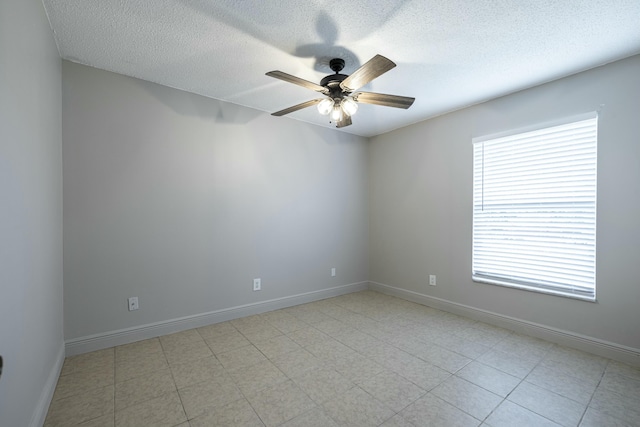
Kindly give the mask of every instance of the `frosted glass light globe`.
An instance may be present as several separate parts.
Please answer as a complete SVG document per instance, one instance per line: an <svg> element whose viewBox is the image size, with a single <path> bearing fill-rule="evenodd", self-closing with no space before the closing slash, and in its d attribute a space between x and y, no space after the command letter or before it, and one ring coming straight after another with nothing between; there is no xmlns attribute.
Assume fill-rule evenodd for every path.
<svg viewBox="0 0 640 427"><path fill-rule="evenodd" d="M348 97L343 100L341 104L343 109L346 114L350 116L354 115L357 111L358 109L358 105L352 98Z"/></svg>
<svg viewBox="0 0 640 427"><path fill-rule="evenodd" d="M342 119L343 112L341 107L340 104L335 104L332 111L331 112L331 119L336 122L341 121Z"/></svg>
<svg viewBox="0 0 640 427"><path fill-rule="evenodd" d="M318 103L317 108L320 114L324 115L328 115L332 110L334 105L334 101L332 99L328 98L323 100Z"/></svg>

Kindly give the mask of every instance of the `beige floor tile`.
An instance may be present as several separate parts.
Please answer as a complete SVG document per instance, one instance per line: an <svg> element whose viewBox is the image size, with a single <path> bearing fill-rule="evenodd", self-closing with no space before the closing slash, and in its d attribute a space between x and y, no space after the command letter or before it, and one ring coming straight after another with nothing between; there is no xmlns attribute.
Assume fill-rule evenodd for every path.
<svg viewBox="0 0 640 427"><path fill-rule="evenodd" d="M440 399L444 400L479 420L483 420L500 404L503 399L499 396L458 377L453 376L432 390L431 393Z"/></svg>
<svg viewBox="0 0 640 427"><path fill-rule="evenodd" d="M80 427L114 427L115 423L115 418L113 413L109 413L100 417L90 420L81 423L76 426Z"/></svg>
<svg viewBox="0 0 640 427"><path fill-rule="evenodd" d="M360 387L381 402L396 412L399 412L419 398L427 392L394 372L385 371L361 383Z"/></svg>
<svg viewBox="0 0 640 427"><path fill-rule="evenodd" d="M152 372L150 374L138 377L122 382L117 383L115 387L115 410L119 411L129 406L146 401L176 390L176 386L173 380L170 369L166 368L161 370Z"/></svg>
<svg viewBox="0 0 640 427"><path fill-rule="evenodd" d="M628 397L604 388L598 388L595 393L588 407L596 410L605 415L616 418L636 426L640 426L640 410L637 400L628 398Z"/></svg>
<svg viewBox="0 0 640 427"><path fill-rule="evenodd" d="M226 374L222 365L214 356L202 358L174 364L170 366L176 386L179 389L202 382L215 380Z"/></svg>
<svg viewBox="0 0 640 427"><path fill-rule="evenodd" d="M511 375L522 379L528 375L536 366L539 362L539 360L534 358L521 357L514 357L513 355L498 350L492 349L477 359L477 361L502 371Z"/></svg>
<svg viewBox="0 0 640 427"><path fill-rule="evenodd" d="M289 313L297 318L301 321L312 326L316 324L330 320L332 320L332 318L318 310L301 308L303 309L288 311Z"/></svg>
<svg viewBox="0 0 640 427"><path fill-rule="evenodd" d="M456 335L474 342L479 343L488 347L493 347L512 333L507 330L484 324L479 322L471 326L455 332Z"/></svg>
<svg viewBox="0 0 640 427"><path fill-rule="evenodd" d="M112 348L91 352L69 357L65 359L61 373L61 377L69 374L87 370L99 369L114 366L114 349Z"/></svg>
<svg viewBox="0 0 640 427"><path fill-rule="evenodd" d="M375 337L379 337L379 334L376 333L379 332L382 325L378 322L372 319L361 314L354 314L342 320L346 323L351 327L362 332L366 333Z"/></svg>
<svg viewBox="0 0 640 427"><path fill-rule="evenodd" d="M362 355L358 354L351 355L336 359L329 365L340 373L347 379L357 384L370 378L386 370L385 368Z"/></svg>
<svg viewBox="0 0 640 427"><path fill-rule="evenodd" d="M295 318L284 310L286 309L279 309L281 310L276 310L264 313L260 315L263 320L271 323L275 321L280 320L287 321Z"/></svg>
<svg viewBox="0 0 640 427"><path fill-rule="evenodd" d="M322 322L315 324L315 328L328 335L334 337L342 332L346 329L349 328L348 325L340 321L333 319Z"/></svg>
<svg viewBox="0 0 640 427"><path fill-rule="evenodd" d="M380 340L363 332L350 328L345 328L344 330L334 336L335 339L350 348L362 354L367 354L369 350L382 344Z"/></svg>
<svg viewBox="0 0 640 427"><path fill-rule="evenodd" d="M512 427L516 426L521 427L559 427L559 424L553 422L533 412L507 400L505 400L486 420L486 424L492 427Z"/></svg>
<svg viewBox="0 0 640 427"><path fill-rule="evenodd" d="M580 426L581 427L637 427L637 424L628 423L622 420L603 413L599 411L592 408L588 408L581 421Z"/></svg>
<svg viewBox="0 0 640 427"><path fill-rule="evenodd" d="M232 369L245 368L256 364L260 362L268 360L254 345L250 345L238 349L216 355L219 361L221 362L225 369Z"/></svg>
<svg viewBox="0 0 640 427"><path fill-rule="evenodd" d="M417 426L450 427L450 426L465 427L475 427L479 425L480 421L452 405L437 397L429 393L410 405L399 414L412 425Z"/></svg>
<svg viewBox="0 0 640 427"><path fill-rule="evenodd" d="M320 359L326 362L330 362L340 358L342 358L357 354L355 351L334 339L330 338L330 339L305 347L308 351Z"/></svg>
<svg viewBox="0 0 640 427"><path fill-rule="evenodd" d="M589 363L593 369L594 365L605 368L608 364L608 360L602 357L582 351L558 345L556 345L550 349L546 356L547 359L554 360L563 361L567 363Z"/></svg>
<svg viewBox="0 0 640 427"><path fill-rule="evenodd" d="M114 386L110 386L65 398L52 402L44 425L47 427L59 426L64 427L95 419L101 416L114 413Z"/></svg>
<svg viewBox="0 0 640 427"><path fill-rule="evenodd" d="M187 420L184 410L177 392L173 391L152 399L128 407L115 413L115 427L173 427Z"/></svg>
<svg viewBox="0 0 640 427"><path fill-rule="evenodd" d="M586 406L564 397L524 381L509 395L508 400L534 412L563 426L570 427L577 426L584 412L585 412Z"/></svg>
<svg viewBox="0 0 640 427"><path fill-rule="evenodd" d="M150 353L137 358L127 358L123 360L117 359L115 367L115 377L116 383L124 381L140 376L146 375L152 372L164 369L169 366L164 353L160 352L161 353Z"/></svg>
<svg viewBox="0 0 640 427"><path fill-rule="evenodd" d="M162 353L163 351L159 338L154 338L115 347L116 363L121 362L126 360L144 358L158 353Z"/></svg>
<svg viewBox="0 0 640 427"><path fill-rule="evenodd" d="M290 380L253 394L246 397L260 418L267 427L276 426L307 412L316 405L294 382Z"/></svg>
<svg viewBox="0 0 640 427"><path fill-rule="evenodd" d="M411 355L405 351L393 345L385 343L378 346L370 348L364 355L368 357L372 360L381 365L390 368L409 363L409 361L418 359L416 357Z"/></svg>
<svg viewBox="0 0 640 427"><path fill-rule="evenodd" d="M525 379L526 381L533 384L546 389L560 395L571 399L585 405L588 404L596 388L594 384L588 381L581 380L571 376L565 375L541 366L537 366Z"/></svg>
<svg viewBox="0 0 640 427"><path fill-rule="evenodd" d="M299 345L285 335L280 335L267 340L255 342L254 345L266 356L271 359L286 353L301 349Z"/></svg>
<svg viewBox="0 0 640 427"><path fill-rule="evenodd" d="M494 368L474 361L469 364L456 373L457 376L496 394L502 397L506 397L522 380L518 378L505 373Z"/></svg>
<svg viewBox="0 0 640 427"><path fill-rule="evenodd" d="M431 390L452 376L450 373L427 362L417 359L404 364L398 364L391 366L391 370L397 373L426 391Z"/></svg>
<svg viewBox="0 0 640 427"><path fill-rule="evenodd" d="M113 364L107 364L99 363L94 369L76 370L72 373L60 377L54 393L53 400L57 400L79 394L82 394L92 390L105 387L114 384L114 378L115 372Z"/></svg>
<svg viewBox="0 0 640 427"><path fill-rule="evenodd" d="M192 329L180 332L162 336L159 338L162 346L165 351L196 341L203 341L203 339L196 329Z"/></svg>
<svg viewBox="0 0 640 427"><path fill-rule="evenodd" d="M222 406L213 412L191 419L189 423L191 427L264 427L264 425L246 399L243 398Z"/></svg>
<svg viewBox="0 0 640 427"><path fill-rule="evenodd" d="M218 354L223 352L227 352L233 350L248 346L252 344L238 331L214 337L206 338L205 341L214 354Z"/></svg>
<svg viewBox="0 0 640 427"><path fill-rule="evenodd" d="M382 424L381 425L380 427L415 427L415 426L404 419L401 415L397 414Z"/></svg>
<svg viewBox="0 0 640 427"><path fill-rule="evenodd" d="M253 316L248 316L236 319L231 320L232 325L238 330L241 331L241 330L256 327L263 325L265 321L262 315L251 315Z"/></svg>
<svg viewBox="0 0 640 427"><path fill-rule="evenodd" d="M322 407L316 407L315 408L281 425L281 427L337 427L337 425L326 413Z"/></svg>
<svg viewBox="0 0 640 427"><path fill-rule="evenodd" d="M633 379L640 381L640 367L635 367L616 361L609 361L606 370L607 372L620 374Z"/></svg>
<svg viewBox="0 0 640 427"><path fill-rule="evenodd" d="M225 378L220 381L207 381L183 388L178 391L185 411L189 419L194 418L212 412L227 404L240 399L243 397L240 391L234 383L229 379Z"/></svg>
<svg viewBox="0 0 640 427"><path fill-rule="evenodd" d="M451 333L447 333L436 336L430 341L437 345L471 359L476 359L491 350L491 347L463 338Z"/></svg>
<svg viewBox="0 0 640 427"><path fill-rule="evenodd" d="M435 344L425 344L410 337L410 344L401 346L401 348L410 354L434 365L451 373L455 373L466 365L471 362L471 359L446 349Z"/></svg>
<svg viewBox="0 0 640 427"><path fill-rule="evenodd" d="M199 328L196 329L203 339L208 339L228 334L237 332L237 329L233 326L231 322L221 322L214 324L210 325Z"/></svg>
<svg viewBox="0 0 640 427"><path fill-rule="evenodd" d="M398 331L394 330L395 329L385 327L385 325L381 323L368 318L358 319L354 327L358 330L381 340L386 341L392 339L398 335Z"/></svg>
<svg viewBox="0 0 640 427"><path fill-rule="evenodd" d="M311 345L315 345L326 340L332 339L326 334L313 327L307 327L300 329L296 330L287 334L291 339L302 347L306 347Z"/></svg>
<svg viewBox="0 0 640 427"><path fill-rule="evenodd" d="M308 324L289 314L285 313L277 318L268 318L267 316L267 321L273 326L283 333L285 334L308 327Z"/></svg>
<svg viewBox="0 0 640 427"><path fill-rule="evenodd" d="M349 390L324 403L323 407L329 416L340 426L378 426L396 414L390 409L357 386Z"/></svg>
<svg viewBox="0 0 640 427"><path fill-rule="evenodd" d="M513 333L497 344L494 348L501 351L518 356L526 356L526 357L542 359L554 345L546 341L535 338Z"/></svg>
<svg viewBox="0 0 640 427"><path fill-rule="evenodd" d="M245 336L250 342L254 343L267 340L271 338L283 335L281 331L267 323L262 324L262 325L244 329L240 330L241 334Z"/></svg>
<svg viewBox="0 0 640 427"><path fill-rule="evenodd" d="M451 334L446 326L436 321L430 320L425 323L421 326L410 331L410 334L418 340L422 341L428 344L433 343L441 346L440 342L447 343L451 341L446 338L454 335L460 339L476 343L476 341L471 341L454 334Z"/></svg>
<svg viewBox="0 0 640 427"><path fill-rule="evenodd" d="M537 367L543 367L563 375L571 376L580 380L591 383L595 386L600 382L604 373L604 367L599 364L588 361L581 361L577 360L572 362L560 360L549 359L544 358Z"/></svg>
<svg viewBox="0 0 640 427"><path fill-rule="evenodd" d="M640 402L640 380L635 379L621 374L610 372L606 372L598 386L623 395L633 400Z"/></svg>
<svg viewBox="0 0 640 427"><path fill-rule="evenodd" d="M310 369L325 365L322 361L304 349L302 349L274 357L272 361L285 375L292 377Z"/></svg>
<svg viewBox="0 0 640 427"><path fill-rule="evenodd" d="M213 356L212 352L203 339L199 341L190 341L173 347L165 348L165 355L169 364L171 365L192 360Z"/></svg>
<svg viewBox="0 0 640 427"><path fill-rule="evenodd" d="M355 384L350 381L336 371L328 368L321 367L306 371L296 376L292 377L293 381L318 405L355 386Z"/></svg>
<svg viewBox="0 0 640 427"><path fill-rule="evenodd" d="M288 378L271 362L267 360L263 360L252 366L239 368L227 371L230 376L238 387L245 395L257 392L281 382L285 382Z"/></svg>

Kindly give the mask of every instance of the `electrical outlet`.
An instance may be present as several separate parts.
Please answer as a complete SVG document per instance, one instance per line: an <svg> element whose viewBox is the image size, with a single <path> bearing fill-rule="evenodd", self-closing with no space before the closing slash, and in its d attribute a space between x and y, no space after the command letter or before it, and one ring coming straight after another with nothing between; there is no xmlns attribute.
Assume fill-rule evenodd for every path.
<svg viewBox="0 0 640 427"><path fill-rule="evenodd" d="M331 268L331 277L335 277L336 275L336 268Z"/></svg>
<svg viewBox="0 0 640 427"><path fill-rule="evenodd" d="M429 285L434 286L436 286L436 275L429 275Z"/></svg>
<svg viewBox="0 0 640 427"><path fill-rule="evenodd" d="M253 281L253 291L260 291L261 289L261 279L259 278L255 278Z"/></svg>
<svg viewBox="0 0 640 427"><path fill-rule="evenodd" d="M129 311L138 310L139 308L139 306L138 297L130 297L132 298L128 298L128 307Z"/></svg>

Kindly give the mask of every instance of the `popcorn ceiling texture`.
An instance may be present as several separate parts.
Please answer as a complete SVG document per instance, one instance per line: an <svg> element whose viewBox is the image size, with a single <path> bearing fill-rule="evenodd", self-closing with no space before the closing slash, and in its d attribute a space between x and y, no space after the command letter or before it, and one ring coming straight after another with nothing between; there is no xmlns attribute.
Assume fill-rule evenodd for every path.
<svg viewBox="0 0 640 427"><path fill-rule="evenodd" d="M308 1L282 0L277 2L258 0L43 0L62 58L76 62L268 112L273 112L316 97L314 92L267 77L265 72L277 69L314 82L331 73L328 63L332 57L342 57L346 62L344 73L349 74L377 53L386 56L399 65L371 83L364 90L416 97L415 103L408 111L362 104L351 125L341 130L365 136L372 136L450 111L640 53L640 2L636 0L543 0L527 1L464 0ZM331 126L313 107L286 116L323 126Z"/></svg>

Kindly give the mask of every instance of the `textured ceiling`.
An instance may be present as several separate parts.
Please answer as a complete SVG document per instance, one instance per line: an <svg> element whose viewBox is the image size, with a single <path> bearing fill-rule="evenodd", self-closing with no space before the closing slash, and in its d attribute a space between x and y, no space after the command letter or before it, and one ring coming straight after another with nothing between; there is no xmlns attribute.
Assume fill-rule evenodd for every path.
<svg viewBox="0 0 640 427"><path fill-rule="evenodd" d="M224 0L43 0L61 56L65 59L268 112L273 112L317 97L313 91L265 76L266 71L279 70L315 82L331 72L328 66L329 59L337 56L346 60L345 74L349 74L376 54L385 55L398 66L365 86L363 90L416 97L414 105L408 110L362 104L351 125L339 130L365 136L373 136L450 111L640 53L640 0L396 0L374 1ZM275 120L294 119L329 127L328 119L311 107Z"/></svg>

